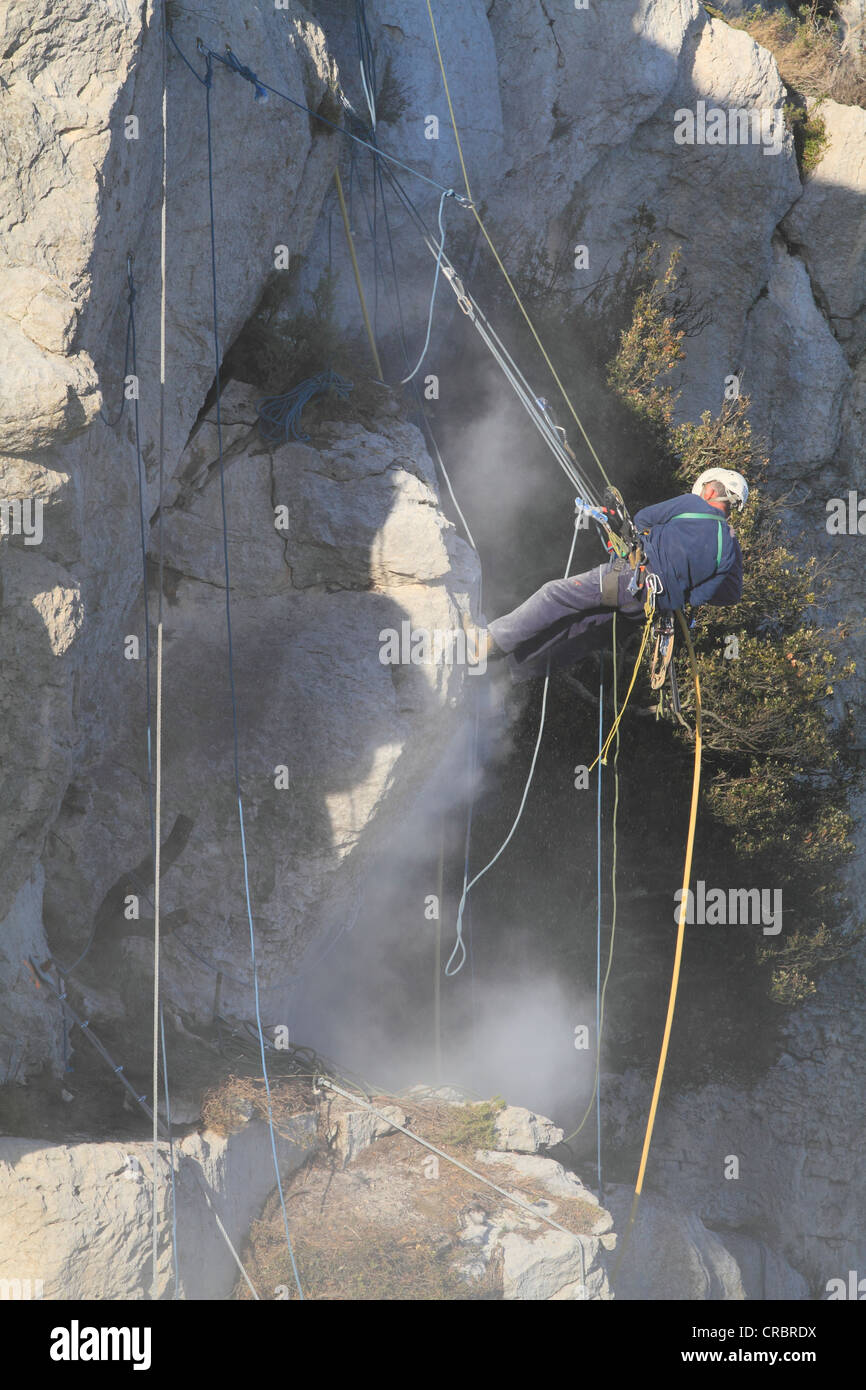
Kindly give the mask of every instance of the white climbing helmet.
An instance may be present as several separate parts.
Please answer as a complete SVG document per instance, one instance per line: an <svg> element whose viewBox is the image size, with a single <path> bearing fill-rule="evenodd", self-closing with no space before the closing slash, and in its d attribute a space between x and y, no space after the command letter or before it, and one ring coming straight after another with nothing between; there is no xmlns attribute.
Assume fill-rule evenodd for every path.
<svg viewBox="0 0 866 1390"><path fill-rule="evenodd" d="M747 502L749 494L749 487L744 477L736 471L720 468L712 468L701 473L692 487L692 494L700 495L704 486L709 483L717 483L723 490L727 501L741 511Z"/></svg>

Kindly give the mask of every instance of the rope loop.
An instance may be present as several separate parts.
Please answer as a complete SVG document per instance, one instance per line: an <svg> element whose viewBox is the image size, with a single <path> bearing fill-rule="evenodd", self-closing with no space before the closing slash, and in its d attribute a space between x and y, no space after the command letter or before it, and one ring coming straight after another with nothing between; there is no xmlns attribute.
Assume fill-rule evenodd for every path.
<svg viewBox="0 0 866 1390"><path fill-rule="evenodd" d="M247 66L240 63L228 44L224 47L226 54L225 63L235 72L253 85L255 89L255 100L264 102L268 101L268 92L255 73Z"/></svg>

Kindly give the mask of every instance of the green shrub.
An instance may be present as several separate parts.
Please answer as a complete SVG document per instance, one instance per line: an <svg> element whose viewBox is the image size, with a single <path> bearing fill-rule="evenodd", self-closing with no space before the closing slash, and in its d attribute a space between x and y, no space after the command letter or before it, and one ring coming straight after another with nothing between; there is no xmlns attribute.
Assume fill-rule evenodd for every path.
<svg viewBox="0 0 866 1390"><path fill-rule="evenodd" d="M461 1107L456 1113L454 1125L443 1138L443 1144L476 1149L495 1149L497 1140L496 1127L496 1115L505 1108L506 1102L501 1096L495 1096L490 1099L477 1104Z"/></svg>
<svg viewBox="0 0 866 1390"><path fill-rule="evenodd" d="M609 382L660 458L661 472L685 492L701 471L718 465L739 470L750 480L750 503L735 524L744 555L745 584L742 602L732 607L703 606L696 616L693 640L699 660L704 716L705 780L701 835L710 854L742 874L741 881L776 882L785 887L787 933L760 951L762 964L779 957L770 994L780 1002L793 1003L812 992L813 976L839 955L849 938L841 933L847 903L831 886L836 872L852 852L848 795L855 777L847 752L846 728L833 721L830 705L837 681L854 675L854 663L843 656L850 625L822 626L818 614L829 585L816 559L799 559L784 545L780 504L766 489L767 464L753 438L745 395L728 402L716 417L707 411L699 423L674 424L676 397L669 373L684 356L683 335L669 306L676 281L676 256L672 256L664 275L636 297L634 317L609 368ZM694 718L694 696L687 656L680 651L676 662L684 712ZM739 644L737 660L724 656L730 636ZM680 729L675 737L688 742L693 736Z"/></svg>

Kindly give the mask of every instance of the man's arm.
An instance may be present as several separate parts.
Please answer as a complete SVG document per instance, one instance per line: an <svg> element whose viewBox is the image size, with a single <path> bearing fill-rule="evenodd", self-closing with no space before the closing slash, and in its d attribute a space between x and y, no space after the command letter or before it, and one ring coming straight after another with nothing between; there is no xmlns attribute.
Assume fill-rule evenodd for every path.
<svg viewBox="0 0 866 1390"><path fill-rule="evenodd" d="M633 518L634 524L639 531L647 530L655 525L663 524L687 508L683 504L694 504L695 499L690 495L683 495L644 508L637 512Z"/></svg>

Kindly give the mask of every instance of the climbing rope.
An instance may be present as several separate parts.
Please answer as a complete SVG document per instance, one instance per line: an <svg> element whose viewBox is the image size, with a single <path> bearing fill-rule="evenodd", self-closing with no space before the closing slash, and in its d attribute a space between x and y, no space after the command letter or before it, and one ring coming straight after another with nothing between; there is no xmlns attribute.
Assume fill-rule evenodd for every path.
<svg viewBox="0 0 866 1390"><path fill-rule="evenodd" d="M242 66L228 48L224 57L197 40L197 51L209 62L219 62L232 71L252 82L256 89L256 97L260 100L270 94L279 97L314 119L359 145L372 150L383 159L410 174L441 192L445 191L445 186L416 169L384 151L282 91L260 80L249 69ZM206 81L185 55L169 30L168 38L192 75L203 85Z"/></svg>
<svg viewBox="0 0 866 1390"><path fill-rule="evenodd" d="M158 1110L160 1027L160 903L162 772L163 615L164 567L164 486L167 282L166 263L167 233L167 160L168 138L167 71L167 14L164 4L161 9L161 136L160 289L158 497L158 603L156 681L155 769L153 799L153 833L154 890L152 1066L153 1126L152 1142L153 1158L151 1225L152 1229L152 1266L151 1299L158 1298L158 1225L159 1203L158 1142ZM149 646L149 632L145 636Z"/></svg>
<svg viewBox="0 0 866 1390"><path fill-rule="evenodd" d="M370 116L372 132L375 132L377 122L375 96L377 84L376 75L375 53L367 22L365 0L356 0L355 8L356 26L356 34L359 52L359 63L362 85Z"/></svg>
<svg viewBox="0 0 866 1390"><path fill-rule="evenodd" d="M683 950L699 796L702 753L702 700L697 662L687 622L681 610L677 610L677 617L686 643L695 691L696 726L692 789L676 943L665 1025L633 1199L629 1219L620 1247L613 1277L615 1284L634 1225L645 1175L667 1057L675 1010Z"/></svg>
<svg viewBox="0 0 866 1390"><path fill-rule="evenodd" d="M438 225L440 237L437 249L436 264L429 307L425 340L421 354L415 366L408 376L402 379L400 384L405 385L414 378L421 366L426 356L430 341L436 294L444 252L445 236L445 229L443 223L443 212L446 198L455 196L453 190L449 190L441 194L438 211Z"/></svg>
<svg viewBox="0 0 866 1390"><path fill-rule="evenodd" d="M128 309L125 346L123 376L121 387L121 403L117 415L112 420L101 406L100 417L109 428L116 428L125 413L127 398L127 386L131 357L134 358L134 307L136 292L132 269L132 257L130 253L127 257L127 299Z"/></svg>
<svg viewBox="0 0 866 1390"><path fill-rule="evenodd" d="M364 323L379 380L383 381L383 371L367 306L348 213L338 167L334 169L334 175L340 209L349 250Z"/></svg>
<svg viewBox="0 0 866 1390"><path fill-rule="evenodd" d="M604 670L602 657L600 663L599 695L598 700L598 754L596 823L596 889L597 907L596 938L596 1061L595 1095L597 1124L597 1177L599 1202L602 1192L601 1134L600 1111L600 1069L599 1065L601 1028L600 1011L601 938L602 928L602 786L603 771L602 760L604 709Z"/></svg>
<svg viewBox="0 0 866 1390"><path fill-rule="evenodd" d="M211 105L212 77L212 56L208 50L206 76L203 80L205 95L212 299L213 345L215 368L217 438L221 512L228 670L232 715L232 742L234 779L237 802L245 904L248 923L256 1021L259 1034L263 1078L267 1097L268 1119L273 1162L287 1243L294 1277L300 1300L304 1298L290 1233L277 1151L271 1092L261 1015L259 983L245 829L239 758L239 723L235 683L230 594L231 586L228 546L228 529L221 413L221 352L219 336L213 161L213 139Z"/></svg>
<svg viewBox="0 0 866 1390"><path fill-rule="evenodd" d="M164 1009L160 1007L160 1040L162 1053L166 1115L166 1127L169 1149L171 1226L172 1250L174 1282L174 1299L179 1298L180 1284L177 1233L177 1211L175 1169L175 1159L167 1062L164 1017Z"/></svg>
<svg viewBox="0 0 866 1390"><path fill-rule="evenodd" d="M616 735L613 765L614 783L614 798L612 816L611 881L611 924L607 963L604 977L599 993L597 972L596 1011L597 1023L595 1069L591 1096L583 1115L575 1130L565 1136L563 1143L567 1144L581 1132L594 1106L597 1106L597 1144L600 1170L600 1060L607 988L612 968L617 920L617 833L620 787L618 765L620 746L618 695L617 641L616 627L617 615L614 611L612 624L613 694L614 727ZM601 1172L599 1171L599 1199L601 1202Z"/></svg>
<svg viewBox="0 0 866 1390"><path fill-rule="evenodd" d="M434 259L441 262L441 268L456 297L461 310L466 314L527 412L533 424L552 453L574 489L589 499L596 508L601 506L601 494L587 475L582 471L573 453L564 442L560 430L554 425L546 402L536 394L473 296L465 287L453 264L429 231L415 205L391 171L387 169L386 175L405 209L415 223L428 250Z"/></svg>
<svg viewBox="0 0 866 1390"><path fill-rule="evenodd" d="M592 772L599 762L604 763L611 743L618 732L621 721L629 702L641 664L651 628L653 619L649 617L645 624L638 653L627 692L622 707L617 715L600 752L589 767L588 771Z"/></svg>
<svg viewBox="0 0 866 1390"><path fill-rule="evenodd" d="M468 204L503 276L537 344L559 390L605 482L610 486L610 480L600 460L526 308L485 226L472 196L458 128L432 8L431 0L426 0L427 8L451 122L466 190Z"/></svg>
<svg viewBox="0 0 866 1390"><path fill-rule="evenodd" d="M258 425L260 437L269 442L288 442L290 437L298 442L308 442L309 436L301 432L301 414L306 405L319 394L334 394L346 400L353 389L353 384L338 373L329 369L305 380L285 394L263 398L257 402Z"/></svg>
<svg viewBox="0 0 866 1390"><path fill-rule="evenodd" d="M544 680L538 731L529 770L516 816L505 839L493 857L464 887L458 907L455 944L445 968L445 975L455 975L461 970L466 959L466 950L463 940L463 917L467 899L472 889L487 873L499 859L511 841L520 823L533 780L544 731L550 677L549 658ZM576 516L564 578L568 578L576 544L579 520ZM459 962L452 970L452 963L459 952Z"/></svg>

